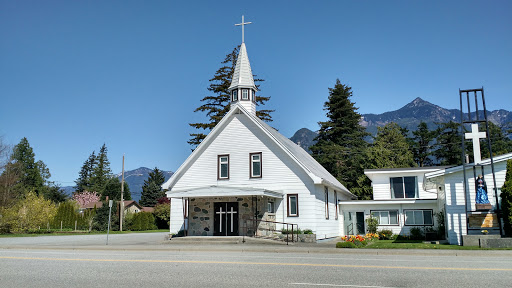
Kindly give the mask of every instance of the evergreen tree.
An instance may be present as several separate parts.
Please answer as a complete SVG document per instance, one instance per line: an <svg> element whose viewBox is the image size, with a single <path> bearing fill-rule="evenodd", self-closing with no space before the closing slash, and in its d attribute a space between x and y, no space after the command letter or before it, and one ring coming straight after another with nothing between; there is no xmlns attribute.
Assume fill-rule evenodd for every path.
<svg viewBox="0 0 512 288"><path fill-rule="evenodd" d="M501 209L503 214L504 226L504 231L506 236L512 236L512 160L507 160L507 167L505 181L501 189Z"/></svg>
<svg viewBox="0 0 512 288"><path fill-rule="evenodd" d="M93 183L92 189L102 195L105 189L107 183L111 177L112 173L110 167L110 163L107 156L107 148L105 144L103 144L99 151L98 155L97 155L92 177L92 185Z"/></svg>
<svg viewBox="0 0 512 288"><path fill-rule="evenodd" d="M462 152L460 128L460 124L452 121L446 123L435 123L439 126L435 133L437 134L436 141L436 149L433 153L434 155L440 163L440 165L462 165L462 161L461 158Z"/></svg>
<svg viewBox="0 0 512 288"><path fill-rule="evenodd" d="M193 112L206 112L206 116L210 119L205 123L190 123L189 125L197 129L201 129L206 133L212 130L223 117L225 115L229 112L230 106L230 94L228 89L230 85L240 47L240 46L234 48L232 52L226 55L225 59L221 62L223 66L217 70L213 78L210 79L210 84L207 90L214 94L205 97L200 101L204 103ZM195 147L201 143L206 136L204 132L190 133L191 139L187 141L187 142ZM275 110L257 110L256 115L261 119L268 122L272 121L272 116L269 114ZM260 96L256 96L256 101L257 105L264 105L271 97ZM261 79L254 79L255 83L265 81ZM259 89L259 84L255 86Z"/></svg>
<svg viewBox="0 0 512 288"><path fill-rule="evenodd" d="M320 127L319 134L316 138L317 143L310 147L313 157L344 185L358 196L363 197L362 193L368 193L359 189L358 179L364 172L364 152L367 144L364 138L370 135L359 123L361 117L353 103L349 99L352 95L351 87L344 85L337 78L334 88L329 88L329 97L324 106L328 120L324 122L319 122Z"/></svg>
<svg viewBox="0 0 512 288"><path fill-rule="evenodd" d="M402 168L415 167L416 165L411 150L407 141L402 132L401 128L395 123L391 122L383 127L378 127L378 132L374 139L373 143L367 152L367 164L366 168L374 169L389 168Z"/></svg>
<svg viewBox="0 0 512 288"><path fill-rule="evenodd" d="M414 136L410 144L412 149L414 160L419 167L429 166L433 165L431 146L435 137L435 131L431 131L428 127L426 123L422 121L418 126L416 131L412 132Z"/></svg>
<svg viewBox="0 0 512 288"><path fill-rule="evenodd" d="M148 179L144 181L144 185L142 187L142 193L140 203L141 206L148 207L154 207L158 203L158 199L165 196L165 194L161 187L165 180L165 177L162 171L155 167L153 171L149 173Z"/></svg>
<svg viewBox="0 0 512 288"><path fill-rule="evenodd" d="M21 176L19 181L17 185L21 186L23 190L28 191L34 191L38 196L41 191L44 185L44 180L40 172L40 168L35 160L35 155L32 148L29 143L26 137L21 139L20 143L15 146L13 150L12 157L13 162L20 163L21 167Z"/></svg>
<svg viewBox="0 0 512 288"><path fill-rule="evenodd" d="M500 127L489 121L488 124L491 143L492 152L494 157L495 156L506 154L512 152L512 140L507 137L504 133L504 130ZM486 141L482 146L482 158L489 158L490 156L488 146ZM485 131L485 124L481 123L478 131Z"/></svg>
<svg viewBox="0 0 512 288"><path fill-rule="evenodd" d="M102 200L105 200L107 196L108 196L110 200L120 201L121 199L121 181L116 177L111 177L108 181L106 185L105 189L101 197ZM128 183L124 182L124 188L123 199L126 200L132 200L132 199Z"/></svg>
<svg viewBox="0 0 512 288"><path fill-rule="evenodd" d="M96 158L95 151L93 151L89 157L84 163L79 173L79 177L78 178L75 182L76 183L75 190L78 192L88 191L92 191L93 189L93 175L96 165Z"/></svg>

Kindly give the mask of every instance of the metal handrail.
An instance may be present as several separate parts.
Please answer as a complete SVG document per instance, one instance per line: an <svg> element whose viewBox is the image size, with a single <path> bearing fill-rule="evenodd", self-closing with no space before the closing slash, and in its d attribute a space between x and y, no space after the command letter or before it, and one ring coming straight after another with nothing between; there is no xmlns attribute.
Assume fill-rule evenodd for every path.
<svg viewBox="0 0 512 288"><path fill-rule="evenodd" d="M247 235L247 222L249 221L254 222L257 224L253 226L254 230L254 236L256 236L256 232L258 224L256 223L260 222L271 223L277 224L286 225L286 231L290 231L289 227L291 226L291 231L292 237L291 242L295 242L295 240L294 231L298 231L298 224L289 223L285 222L281 222L268 220L264 220L255 218L250 218L245 220L245 230L244 237L246 233ZM291 233L287 233L287 239L286 237L287 246L289 241L290 243L289 234Z"/></svg>
<svg viewBox="0 0 512 288"><path fill-rule="evenodd" d="M347 225L347 235L353 235L353 223L349 223L351 224ZM351 231L352 233L349 232Z"/></svg>

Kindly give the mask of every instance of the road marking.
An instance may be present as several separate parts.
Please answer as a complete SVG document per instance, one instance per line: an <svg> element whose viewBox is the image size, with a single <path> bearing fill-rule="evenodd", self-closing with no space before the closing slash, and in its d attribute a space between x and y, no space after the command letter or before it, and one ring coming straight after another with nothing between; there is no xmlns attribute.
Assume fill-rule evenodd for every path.
<svg viewBox="0 0 512 288"><path fill-rule="evenodd" d="M91 259L69 258L56 258L30 257L0 256L0 259L34 260L51 261L68 261L101 262L121 262L156 263L174 263L197 264L221 264L244 265L258 265L281 266L298 266L321 267L361 268L392 269L423 270L446 270L469 271L512 271L512 268L471 268L449 267L418 267L390 266L368 265L352 265L330 264L300 263L290 263L268 262L248 262L226 261L218 261L172 260L155 260L133 259Z"/></svg>
<svg viewBox="0 0 512 288"><path fill-rule="evenodd" d="M331 284L313 283L288 283L291 285L299 285L316 286L320 286L339 287L348 287L367 288L393 288L395 287L377 286L369 286L353 285L335 284Z"/></svg>

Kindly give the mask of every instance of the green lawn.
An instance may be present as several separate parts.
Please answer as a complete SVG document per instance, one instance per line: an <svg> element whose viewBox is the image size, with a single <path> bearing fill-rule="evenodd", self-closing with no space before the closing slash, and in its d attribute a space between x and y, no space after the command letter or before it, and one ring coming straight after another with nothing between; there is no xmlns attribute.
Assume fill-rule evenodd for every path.
<svg viewBox="0 0 512 288"><path fill-rule="evenodd" d="M20 233L0 234L0 238L11 237L29 237L48 236L52 236L73 235L84 235L103 234L107 234L107 231L94 231L90 232L82 231L55 231L47 233ZM141 233L151 233L166 232L170 231L167 229L161 229L157 230L135 231L110 231L109 234L120 234Z"/></svg>
<svg viewBox="0 0 512 288"><path fill-rule="evenodd" d="M399 241L393 240L377 240L370 243L362 249L444 249L467 250L512 250L512 248L490 249L480 248L476 246L462 246L446 244L427 244L422 241L418 240L403 240Z"/></svg>

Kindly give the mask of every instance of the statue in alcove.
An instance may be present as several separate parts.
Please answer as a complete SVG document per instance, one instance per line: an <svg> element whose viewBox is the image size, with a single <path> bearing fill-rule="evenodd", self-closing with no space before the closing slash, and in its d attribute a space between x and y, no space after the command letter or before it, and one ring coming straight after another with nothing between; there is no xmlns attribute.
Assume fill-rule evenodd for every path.
<svg viewBox="0 0 512 288"><path fill-rule="evenodd" d="M487 187L482 175L479 175L477 179L476 180L477 188L476 199L476 203L479 204L490 204L490 201L489 201L486 189Z"/></svg>

